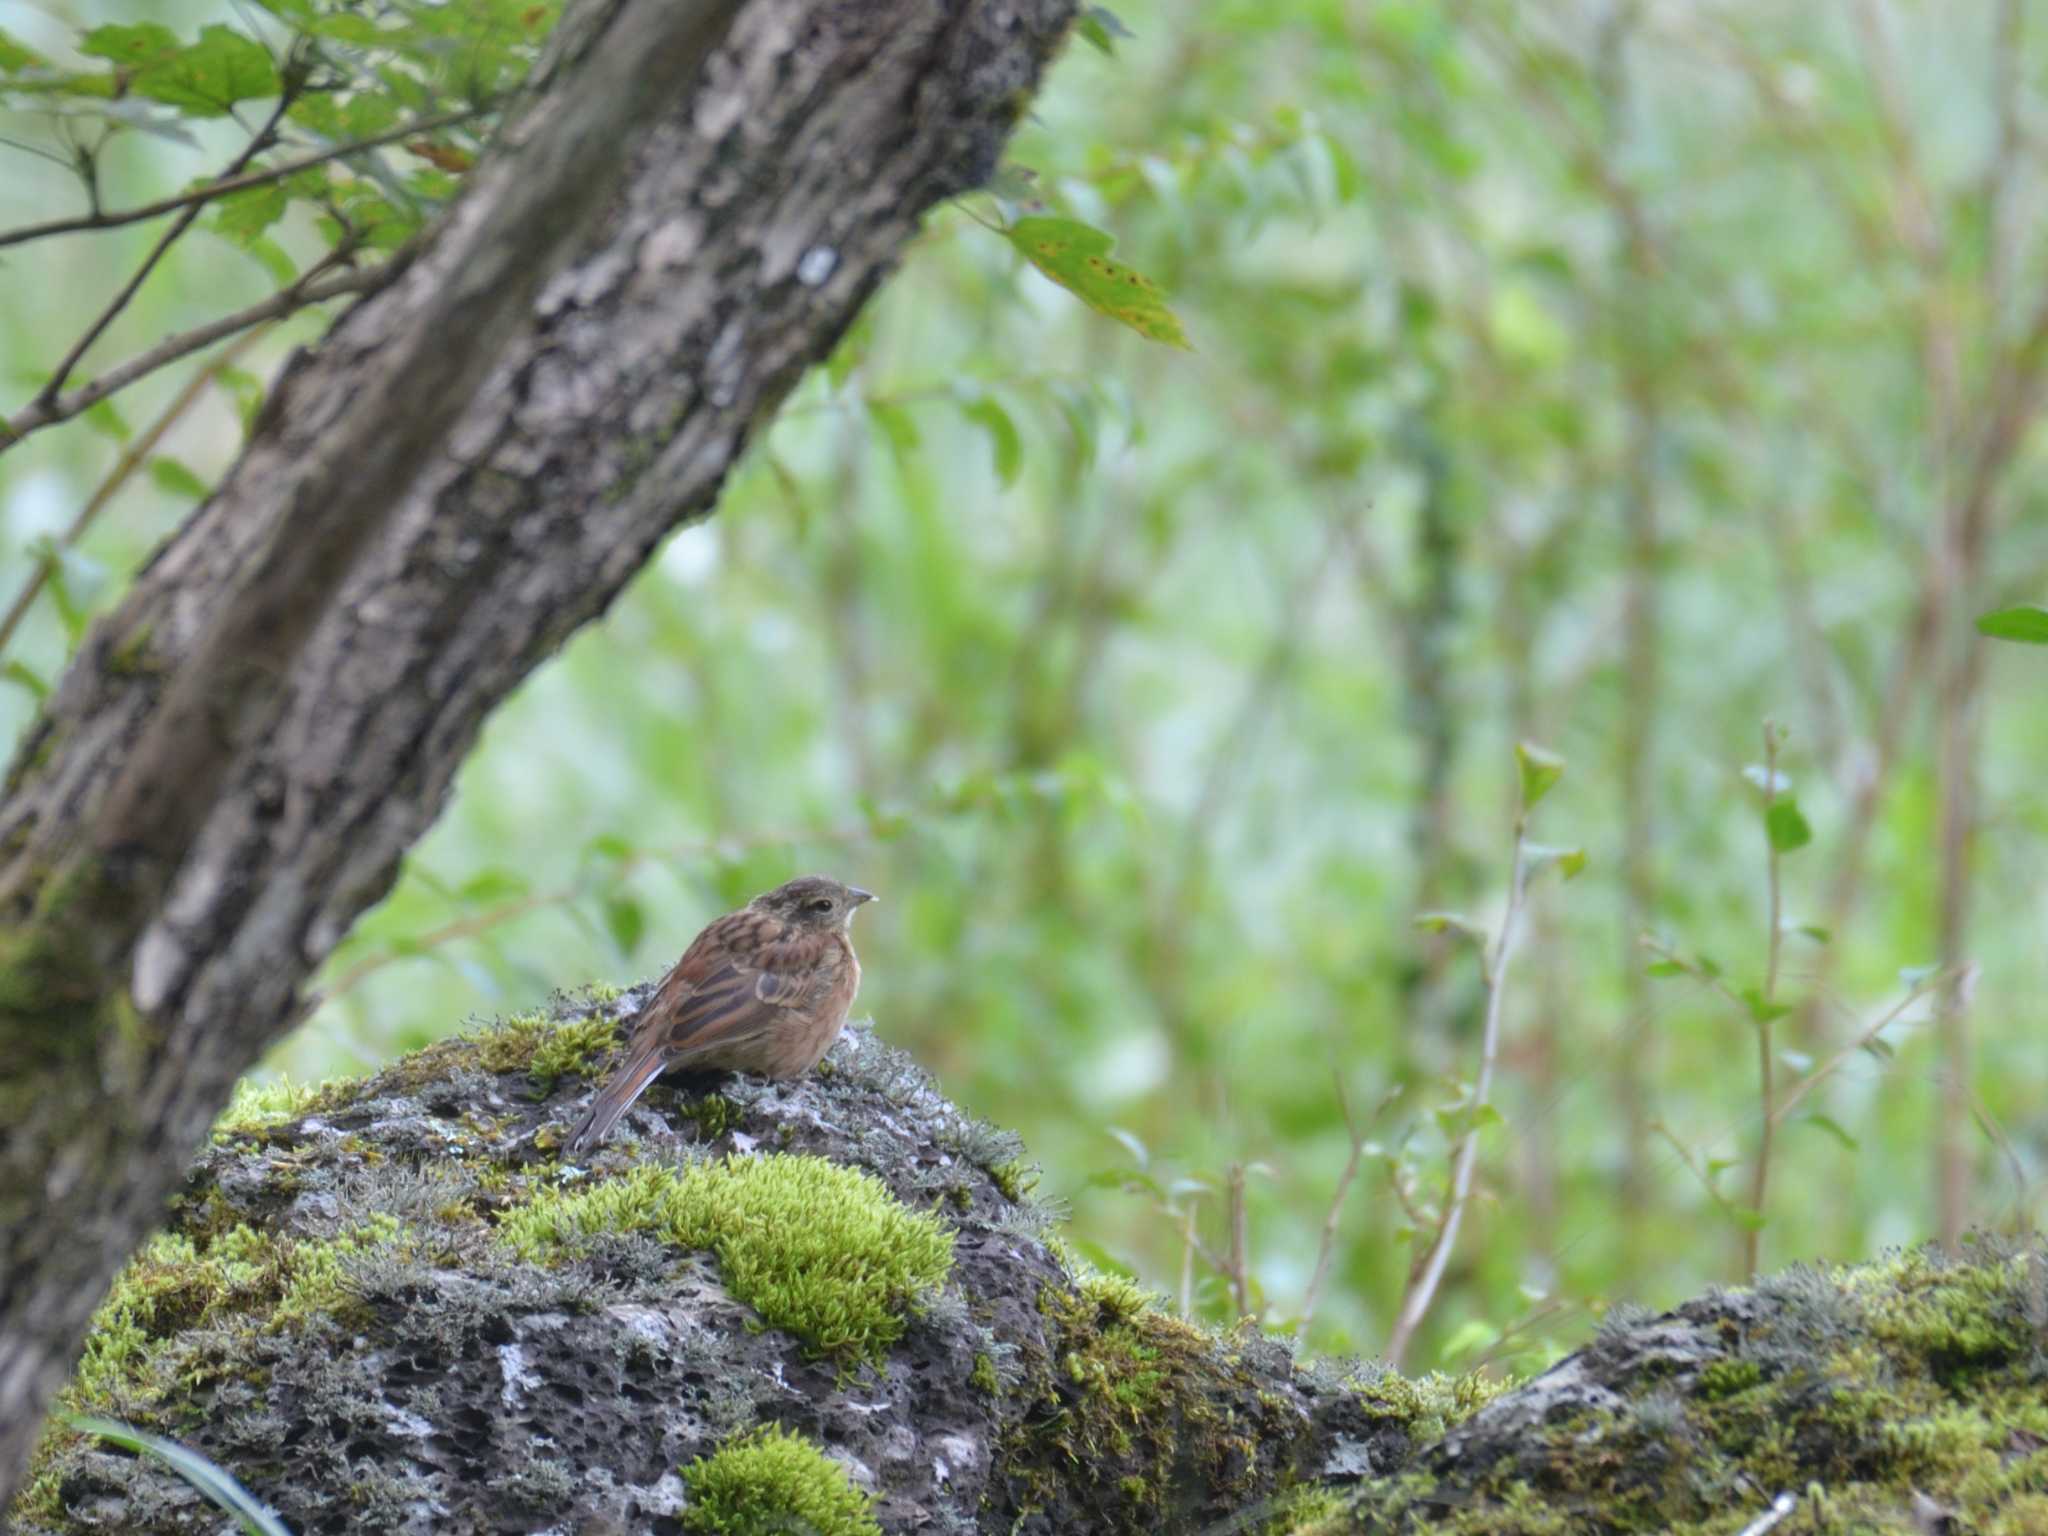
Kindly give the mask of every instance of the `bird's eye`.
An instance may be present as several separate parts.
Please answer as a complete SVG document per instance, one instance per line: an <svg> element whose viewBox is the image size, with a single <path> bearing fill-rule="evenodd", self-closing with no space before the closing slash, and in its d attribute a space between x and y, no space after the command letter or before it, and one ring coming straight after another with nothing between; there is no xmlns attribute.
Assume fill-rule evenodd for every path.
<svg viewBox="0 0 2048 1536"><path fill-rule="evenodd" d="M816 898L807 903L809 910L820 913L829 913L833 907L833 902L828 898Z"/></svg>

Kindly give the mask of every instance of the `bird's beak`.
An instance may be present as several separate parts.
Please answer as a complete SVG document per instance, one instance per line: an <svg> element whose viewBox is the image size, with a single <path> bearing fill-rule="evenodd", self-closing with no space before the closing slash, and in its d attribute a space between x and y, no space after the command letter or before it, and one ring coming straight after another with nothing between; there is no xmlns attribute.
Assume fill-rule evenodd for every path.
<svg viewBox="0 0 2048 1536"><path fill-rule="evenodd" d="M849 894L854 897L856 906L880 899L876 894L857 887L847 887Z"/></svg>

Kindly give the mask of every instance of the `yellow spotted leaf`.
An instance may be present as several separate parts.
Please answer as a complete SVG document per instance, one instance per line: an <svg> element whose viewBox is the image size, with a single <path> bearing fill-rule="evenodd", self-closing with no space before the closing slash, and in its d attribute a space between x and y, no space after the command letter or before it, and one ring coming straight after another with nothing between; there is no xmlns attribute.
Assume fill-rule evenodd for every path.
<svg viewBox="0 0 2048 1536"><path fill-rule="evenodd" d="M1186 350L1194 350L1155 281L1108 256L1115 242L1111 235L1079 221L1053 217L1028 217L1019 220L1003 232L1018 250L1048 278L1068 289L1090 307L1132 329L1150 340Z"/></svg>

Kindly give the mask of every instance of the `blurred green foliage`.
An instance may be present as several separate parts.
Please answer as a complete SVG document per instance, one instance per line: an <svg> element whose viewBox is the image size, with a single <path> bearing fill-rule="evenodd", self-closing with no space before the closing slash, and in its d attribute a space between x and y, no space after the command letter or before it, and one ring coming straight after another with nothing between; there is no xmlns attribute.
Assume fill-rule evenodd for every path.
<svg viewBox="0 0 2048 1536"><path fill-rule="evenodd" d="M554 988L656 975L711 915L808 868L882 892L858 924L866 1011L966 1105L1025 1132L1087 1258L1138 1273L1204 1315L1294 1323L1357 1135L1313 1343L1376 1350L1436 1221L1456 1137L1480 1135L1478 1188L1413 1363L1541 1360L1617 1297L1661 1303L1737 1274L1749 1235L1767 1263L1862 1255L1958 1221L2028 1224L2048 1130L2042 672L2032 651L1977 642L1970 620L2039 597L2048 567L2034 419L2047 330L2035 123L2048 39L2010 3L1636 6L1587 0L1142 4L1097 13L1058 66L996 187L932 218L893 283L757 442L712 521L676 535L617 604L504 706L394 891L328 962L325 1004L268 1065L302 1078L352 1071ZM0 725L16 736L80 632L234 454L261 373L318 325L301 318L207 392L74 547L56 537L181 377L163 374L0 457L0 594L45 566L55 578L6 653ZM399 239L460 173L401 149L296 201L234 202L168 257L81 372L266 292L338 238L328 198ZM149 247L146 224L0 252L0 317L14 410ZM1490 1110L1473 1105L1484 988L1447 912L1485 930L1504 904L1525 737L1564 758L1537 830L1588 855L1580 879L1532 887ZM1194 352L1153 345L1064 294L984 225L1080 220L1165 294ZM228 5L0 4L10 45L79 70L78 36L110 22L200 39L247 19ZM233 116L121 136L99 163L107 207L169 194L234 154ZM395 65L391 99L342 93L304 135L359 135L465 96ZM0 230L83 208L65 168L0 144ZM1765 1210L1745 1205L1761 1123L1756 1039L1766 1025L1782 1119ZM15 98L0 137L47 147L71 129ZM1750 774L1766 717L1787 731L1772 775ZM1766 932L1776 849L1781 930Z"/></svg>

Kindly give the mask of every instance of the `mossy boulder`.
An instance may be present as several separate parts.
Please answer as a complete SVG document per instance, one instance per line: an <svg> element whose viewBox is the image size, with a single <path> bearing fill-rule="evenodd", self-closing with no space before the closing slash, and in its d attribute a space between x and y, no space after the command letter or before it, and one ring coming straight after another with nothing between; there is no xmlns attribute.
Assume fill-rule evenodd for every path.
<svg viewBox="0 0 2048 1536"><path fill-rule="evenodd" d="M242 1094L186 1180L166 1228L129 1267L103 1309L63 1409L120 1418L194 1447L273 1505L294 1532L846 1532L1191 1532L1354 1469L1398 1466L1410 1438L1331 1371L1297 1371L1283 1346L1249 1333L1216 1335L1163 1315L1130 1285L1076 1273L1039 1205L1017 1139L959 1112L905 1056L854 1028L810 1078L782 1085L731 1076L657 1084L606 1146L579 1165L561 1159L561 1133L617 1053L617 1031L645 994L590 995L436 1044L363 1081ZM48 1432L13 1519L19 1532L217 1532L221 1515L160 1467L60 1427Z"/></svg>
<svg viewBox="0 0 2048 1536"><path fill-rule="evenodd" d="M1302 1366L1273 1338L1190 1326L1128 1282L1088 1272L1065 1255L1015 1138L961 1113L901 1054L855 1028L811 1078L783 1085L732 1077L658 1084L586 1165L564 1162L560 1140L644 993L592 995L432 1046L362 1081L242 1094L189 1174L166 1227L131 1264L104 1306L63 1408L126 1420L195 1448L275 1506L294 1532L575 1533L1072 1536L1407 1533L1453 1536L1735 1536L1783 1499L1777 1531L2048 1533L2048 1264L2038 1250L1984 1242L1951 1257L1920 1251L1859 1268L1799 1269L1656 1316L1618 1309L1587 1348L1512 1391L1478 1377L1406 1379L1376 1367ZM216 1533L221 1515L164 1469L59 1426L47 1434L11 1528L21 1532Z"/></svg>
<svg viewBox="0 0 2048 1536"><path fill-rule="evenodd" d="M2048 1531L2048 1255L1987 1237L1951 1255L1924 1248L1858 1267L1796 1267L1746 1288L1716 1291L1661 1316L1620 1310L1587 1348L1472 1413L1395 1477L1376 1480L1286 1528L1292 1536L1425 1531L1442 1536L1726 1536L1766 1527L1781 1536L1826 1532L1942 1536L2040 1536Z"/></svg>

